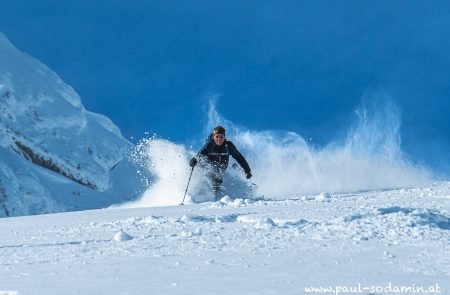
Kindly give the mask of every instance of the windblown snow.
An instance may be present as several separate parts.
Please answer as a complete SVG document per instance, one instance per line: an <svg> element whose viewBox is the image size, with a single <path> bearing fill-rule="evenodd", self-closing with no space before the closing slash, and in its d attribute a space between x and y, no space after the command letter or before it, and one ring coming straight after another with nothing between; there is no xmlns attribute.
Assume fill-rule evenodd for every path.
<svg viewBox="0 0 450 295"><path fill-rule="evenodd" d="M227 127L227 137L233 141L249 161L253 176L251 182L246 181L242 170L233 159L225 176L224 191L233 198L248 196L265 196L282 199L313 193L319 194L324 191L335 192L344 192L417 186L429 184L433 178L432 173L427 169L411 161L401 150L400 126L401 122L399 111L383 94L373 98L373 105L362 105L356 109L356 120L344 140L333 142L322 148L315 148L295 132L254 131L241 127L220 115L216 109L214 98L210 102L207 127L204 135L206 139L214 126L223 125ZM123 204L122 208L156 206L178 205L184 193L190 173L189 160L196 153L192 149L157 137L142 139L133 153L133 158L140 168L140 174L148 183L147 188L138 200ZM205 171L195 166L186 199L189 202L198 203L214 199L205 182Z"/></svg>

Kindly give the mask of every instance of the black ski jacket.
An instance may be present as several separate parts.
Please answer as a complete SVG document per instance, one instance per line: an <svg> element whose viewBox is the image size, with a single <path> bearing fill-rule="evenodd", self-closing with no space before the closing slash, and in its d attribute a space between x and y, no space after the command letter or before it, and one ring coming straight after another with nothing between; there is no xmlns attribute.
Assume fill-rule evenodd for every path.
<svg viewBox="0 0 450 295"><path fill-rule="evenodd" d="M223 171L227 168L229 160L229 155L231 155L239 164L244 170L246 174L252 172L248 163L241 153L238 151L236 147L232 142L225 139L224 143L220 146L216 145L211 134L208 141L202 148L199 152L197 156L199 158L206 158L207 161L215 167Z"/></svg>

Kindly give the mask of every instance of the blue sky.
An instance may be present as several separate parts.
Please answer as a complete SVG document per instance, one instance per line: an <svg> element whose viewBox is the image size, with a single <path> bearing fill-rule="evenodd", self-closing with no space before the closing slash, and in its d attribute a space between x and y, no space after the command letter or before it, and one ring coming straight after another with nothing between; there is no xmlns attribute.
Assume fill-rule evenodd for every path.
<svg viewBox="0 0 450 295"><path fill-rule="evenodd" d="M450 1L175 1L55 0L2 1L0 9L0 29L17 47L42 61L55 71L81 95L84 105L90 110L107 115L120 127L125 137L139 139L148 131L179 142L190 142L202 136L208 95L219 94L218 109L227 119L253 130L284 130L296 132L320 145L342 137L354 119L354 111L363 96L382 89L388 92L401 110L403 147L414 159L427 161L433 165L448 168L450 121Z"/></svg>

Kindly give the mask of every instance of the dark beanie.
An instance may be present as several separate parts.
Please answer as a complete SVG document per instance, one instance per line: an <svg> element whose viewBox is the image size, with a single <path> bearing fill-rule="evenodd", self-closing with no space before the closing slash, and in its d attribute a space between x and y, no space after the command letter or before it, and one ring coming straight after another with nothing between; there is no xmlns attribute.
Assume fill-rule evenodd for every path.
<svg viewBox="0 0 450 295"><path fill-rule="evenodd" d="M225 135L225 128L221 126L218 126L214 128L214 134L221 134Z"/></svg>

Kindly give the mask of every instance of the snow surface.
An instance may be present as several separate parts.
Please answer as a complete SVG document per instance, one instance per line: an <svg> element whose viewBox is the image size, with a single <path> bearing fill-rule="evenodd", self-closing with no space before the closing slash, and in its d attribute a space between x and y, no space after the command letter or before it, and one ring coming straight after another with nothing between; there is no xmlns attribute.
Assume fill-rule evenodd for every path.
<svg viewBox="0 0 450 295"><path fill-rule="evenodd" d="M429 186L391 190L379 190L354 193L325 193L282 200L259 200L224 198L220 201L181 206L128 209L109 209L0 219L2 234L0 245L0 290L9 290L24 294L312 294L304 290L310 287L361 287L361 294L395 294L387 292L373 292L363 288L395 286L437 288L441 294L450 294L450 182L440 182ZM332 292L319 294L337 294Z"/></svg>

